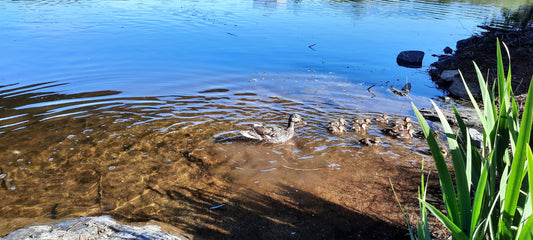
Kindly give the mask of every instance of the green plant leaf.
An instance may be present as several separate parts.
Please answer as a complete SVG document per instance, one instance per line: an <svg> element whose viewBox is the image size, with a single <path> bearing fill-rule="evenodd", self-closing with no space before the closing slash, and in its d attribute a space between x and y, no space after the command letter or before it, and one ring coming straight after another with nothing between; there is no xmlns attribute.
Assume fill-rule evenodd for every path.
<svg viewBox="0 0 533 240"><path fill-rule="evenodd" d="M469 190L470 192L472 188L476 188L477 183L479 179L481 163L481 159L478 153L476 148L470 144L471 147L463 146L463 151L466 152L466 173L468 184ZM454 104L452 104L452 107L463 137L463 139L469 139L471 140L471 137L467 128L459 113ZM463 140L463 145L465 141Z"/></svg>
<svg viewBox="0 0 533 240"><path fill-rule="evenodd" d="M490 99L490 94L488 91L482 75L480 71L475 62L473 62L474 66L476 69L477 74L481 92L482 93L482 97L484 101L485 110L485 114L481 111L466 82L460 70L459 71L463 84L472 103L474 108L475 109L482 124L484 131L488 131L487 134L492 130L492 124L487 120L495 120L491 108L487 108L486 106L491 106L489 101L485 99ZM485 115L490 114L487 116Z"/></svg>
<svg viewBox="0 0 533 240"><path fill-rule="evenodd" d="M512 137L510 138L511 144L511 148L512 152L516 152L516 146L518 135L519 126L518 121L519 120L518 113L518 108L514 96L511 100L512 109L512 113L509 118L509 135Z"/></svg>
<svg viewBox="0 0 533 240"><path fill-rule="evenodd" d="M521 122L515 154L514 155L508 180L507 187L505 194L505 199L502 211L502 214L499 221L500 237L502 239L511 239L513 235L513 231L511 228L517 207L521 184L524 172L524 167L526 160L526 147L529 143L531 132L533 113L533 84L530 83L528 94Z"/></svg>
<svg viewBox="0 0 533 240"><path fill-rule="evenodd" d="M443 193L443 199L446 206L447 212L450 218L453 222L460 221L460 217L456 199L455 188L448 167L437 142L427 122L423 117L414 104L412 102L412 107L429 146L436 166L438 171L439 179L440 183Z"/></svg>
<svg viewBox="0 0 533 240"><path fill-rule="evenodd" d="M470 228L470 233L472 237L476 227L481 220L484 219L489 216L488 213L482 213L481 210L483 206L484 194L485 192L488 173L489 167L487 163L483 165L481 173L475 194L472 211L472 216Z"/></svg>
<svg viewBox="0 0 533 240"><path fill-rule="evenodd" d="M505 101L506 91L506 84L504 68L502 55L501 52L500 42L498 38L497 40L497 65L498 93L500 105L500 117L501 115L502 117L501 112L506 112L506 109L502 109L503 104L508 103Z"/></svg>
<svg viewBox="0 0 533 240"><path fill-rule="evenodd" d="M470 189L468 184L468 180L466 174L465 160L462 151L459 146L457 140L458 136L454 134L453 130L447 121L446 118L438 106L431 99L431 102L437 113L440 119L443 129L446 134L448 142L450 152L452 156L452 161L454 170L459 208L459 213L461 218L458 222L456 218L454 222L464 231L470 230L471 208Z"/></svg>
<svg viewBox="0 0 533 240"><path fill-rule="evenodd" d="M389 177L389 182L395 198L406 221L409 232L410 238L411 240L415 240L414 233L413 235L411 224L410 226L409 216L408 212L402 206L396 193L391 180Z"/></svg>
<svg viewBox="0 0 533 240"><path fill-rule="evenodd" d="M533 202L531 194L530 194L533 189L533 177L531 173L533 173L533 153L530 146L526 144L526 155L528 166L527 165L528 177L529 177L527 183L529 184L528 188L524 189L526 196L526 200L523 205L523 209L520 221L519 220L518 229L519 239L533 239L533 227L531 221L533 218L532 216L533 212ZM525 231L526 233L522 232ZM528 238L523 238L526 237Z"/></svg>
<svg viewBox="0 0 533 240"><path fill-rule="evenodd" d="M428 203L419 199L425 207L429 210L436 216L438 220L442 222L451 233L454 239L460 240L464 240L468 239L467 235L456 225L455 225L453 221L448 218L437 209L435 207Z"/></svg>
<svg viewBox="0 0 533 240"><path fill-rule="evenodd" d="M528 144L527 149L527 166L529 173L528 172L529 182L529 192L530 194L532 190L533 192L533 153L531 152L531 148ZM533 202L530 198L529 205L525 207L527 207L529 208L529 212L533 212ZM528 196L531 198L531 195Z"/></svg>
<svg viewBox="0 0 533 240"><path fill-rule="evenodd" d="M526 222L523 227L518 238L518 240L529 240L533 239L533 218L530 217Z"/></svg>

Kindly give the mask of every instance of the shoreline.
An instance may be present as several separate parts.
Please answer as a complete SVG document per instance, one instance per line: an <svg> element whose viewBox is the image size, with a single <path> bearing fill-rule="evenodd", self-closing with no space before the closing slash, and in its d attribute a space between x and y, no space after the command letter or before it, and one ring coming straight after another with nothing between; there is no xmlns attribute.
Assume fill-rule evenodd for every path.
<svg viewBox="0 0 533 240"><path fill-rule="evenodd" d="M483 74L486 82L491 86L497 76L496 47L497 38L508 47L511 63L512 80L511 85L516 96L522 95L527 93L533 72L533 28L528 28L521 30L508 30L500 29L484 26L479 26L484 32L474 35L469 38L457 41L456 50L446 47L448 53L437 55L438 61L431 64L431 68L429 74L438 87L449 93L452 97L460 99L465 99L461 92L457 93L453 92L454 81L461 81L460 76L456 75L453 71L460 70L469 87L474 88L474 92L479 92L479 85L473 62L475 62ZM504 67L507 73L509 61L503 43L501 48Z"/></svg>

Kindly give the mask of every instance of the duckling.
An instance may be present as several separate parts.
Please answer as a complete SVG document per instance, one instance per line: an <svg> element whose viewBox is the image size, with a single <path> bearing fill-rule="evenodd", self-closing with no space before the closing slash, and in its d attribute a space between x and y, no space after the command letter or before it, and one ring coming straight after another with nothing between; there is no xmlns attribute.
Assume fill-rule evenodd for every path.
<svg viewBox="0 0 533 240"><path fill-rule="evenodd" d="M422 130L418 130L420 131L416 131L413 135L414 137L419 138L425 138L425 136Z"/></svg>
<svg viewBox="0 0 533 240"><path fill-rule="evenodd" d="M412 124L408 122L407 124L393 123L395 124L391 127L383 129L381 131L386 134L395 136L399 134L403 131L407 131L408 129L412 129ZM397 120L396 122L398 122Z"/></svg>
<svg viewBox="0 0 533 240"><path fill-rule="evenodd" d="M444 158L446 158L448 154L448 148L445 146L441 146L440 149L442 154Z"/></svg>
<svg viewBox="0 0 533 240"><path fill-rule="evenodd" d="M372 119L370 118L364 118L364 122L367 126L368 127L371 125L372 121Z"/></svg>
<svg viewBox="0 0 533 240"><path fill-rule="evenodd" d="M354 120L354 122L358 124L362 124L364 123L368 126L370 126L372 121L372 119L367 117L368 118L362 118L360 117Z"/></svg>
<svg viewBox="0 0 533 240"><path fill-rule="evenodd" d="M407 116L405 118L401 119L397 119L394 124L396 126L406 126L408 122L409 123L411 121L411 117Z"/></svg>
<svg viewBox="0 0 533 240"><path fill-rule="evenodd" d="M434 134L435 138L438 138L440 136L440 132L437 130L433 130L433 136Z"/></svg>
<svg viewBox="0 0 533 240"><path fill-rule="evenodd" d="M354 123L354 124L351 129L356 132L365 132L368 127L368 125L367 124L363 122L364 123L358 124L359 123Z"/></svg>
<svg viewBox="0 0 533 240"><path fill-rule="evenodd" d="M381 129L381 133L382 132L387 135L394 136L398 135L400 133L400 129L397 128L397 127L393 127L391 128L387 128Z"/></svg>
<svg viewBox="0 0 533 240"><path fill-rule="evenodd" d="M418 130L420 131L416 131L413 135L414 137L421 138L425 138L425 136L422 130ZM432 132L435 138L438 138L440 135L440 133L436 130L432 130Z"/></svg>
<svg viewBox="0 0 533 240"><path fill-rule="evenodd" d="M366 137L367 138L363 138L359 140L359 143L363 145L371 146L376 145L380 145L381 143L381 139L378 137L377 137L373 139Z"/></svg>
<svg viewBox="0 0 533 240"><path fill-rule="evenodd" d="M402 131L397 135L396 136L397 138L406 139L410 139L412 138L414 133L415 133L415 130L413 129L410 129Z"/></svg>
<svg viewBox="0 0 533 240"><path fill-rule="evenodd" d="M413 129L413 124L411 122L407 122L403 127L402 125L403 129L401 130L406 130Z"/></svg>
<svg viewBox="0 0 533 240"><path fill-rule="evenodd" d="M446 146L442 146L441 145L440 150L444 158L446 158L448 154L448 148ZM431 156L431 150L429 149L427 149L427 154L428 152Z"/></svg>
<svg viewBox="0 0 533 240"><path fill-rule="evenodd" d="M345 118L342 117L338 119L340 120L336 120L330 123L329 122L328 129L329 131L334 134L344 133L346 131L345 122L346 122Z"/></svg>
<svg viewBox="0 0 533 240"><path fill-rule="evenodd" d="M382 116L377 117L373 120L375 120L375 122L382 124L386 124L384 125L388 124L389 120L389 116L387 114L383 114Z"/></svg>

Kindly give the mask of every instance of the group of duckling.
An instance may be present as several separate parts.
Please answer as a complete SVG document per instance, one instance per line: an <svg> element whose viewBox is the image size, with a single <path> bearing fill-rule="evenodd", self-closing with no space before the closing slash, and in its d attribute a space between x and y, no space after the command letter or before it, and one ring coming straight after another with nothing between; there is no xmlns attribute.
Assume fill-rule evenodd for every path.
<svg viewBox="0 0 533 240"><path fill-rule="evenodd" d="M343 116L337 120L331 122L328 126L328 131L329 131L334 134L339 134L347 132L346 127L346 120ZM369 118L359 118L355 119L353 124L351 128L350 129L355 132L365 132L371 124L372 120Z"/></svg>
<svg viewBox="0 0 533 240"><path fill-rule="evenodd" d="M374 123L375 123L383 127L381 130L384 134L391 136L395 138L404 139L409 139L415 136L417 132L414 128L411 122L411 117L407 116L392 122L387 114L383 114L382 116L379 116L373 119L369 118L358 118L353 121L350 130L360 134L365 135L368 128ZM327 129L333 134L341 134L347 132L346 122L346 118L342 117L337 120L333 121L328 125ZM364 145L377 145L381 144L381 139L378 137L372 138L365 136L358 141Z"/></svg>
<svg viewBox="0 0 533 240"><path fill-rule="evenodd" d="M413 125L411 122L411 118L408 116L404 117L406 118L396 120L390 127L382 129L383 133L397 138L404 139L409 139L413 137L416 132L413 127Z"/></svg>
<svg viewBox="0 0 533 240"><path fill-rule="evenodd" d="M369 118L358 118L354 120L350 130L364 136L358 141L364 145L377 145L381 143L381 139L379 137L371 138L366 133L368 128L374 123L384 127L380 130L385 134L396 138L405 139L409 139L416 135L416 131L413 129L413 125L409 116L391 122L387 114L384 114L373 119ZM291 114L288 121L288 126L285 128L271 124L252 124L250 130L244 130L240 131L241 135L247 138L261 141L267 143L282 143L287 141L294 136L295 123L305 123L299 114ZM327 128L332 134L341 134L347 132L346 119L342 117L330 123Z"/></svg>

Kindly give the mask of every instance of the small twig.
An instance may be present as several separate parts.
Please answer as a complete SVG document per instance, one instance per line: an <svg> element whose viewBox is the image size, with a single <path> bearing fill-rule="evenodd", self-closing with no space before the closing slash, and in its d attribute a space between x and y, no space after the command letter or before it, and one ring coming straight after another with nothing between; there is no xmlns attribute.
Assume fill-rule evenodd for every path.
<svg viewBox="0 0 533 240"><path fill-rule="evenodd" d="M315 168L303 169L291 167L286 165L282 165L282 167L293 170L302 171L316 171L326 169L328 168Z"/></svg>
<svg viewBox="0 0 533 240"><path fill-rule="evenodd" d="M373 84L373 85L367 88L367 91L372 94L372 97L370 98L373 98L377 96L372 92L371 91L371 87L372 89L375 85L376 87L376 84Z"/></svg>

